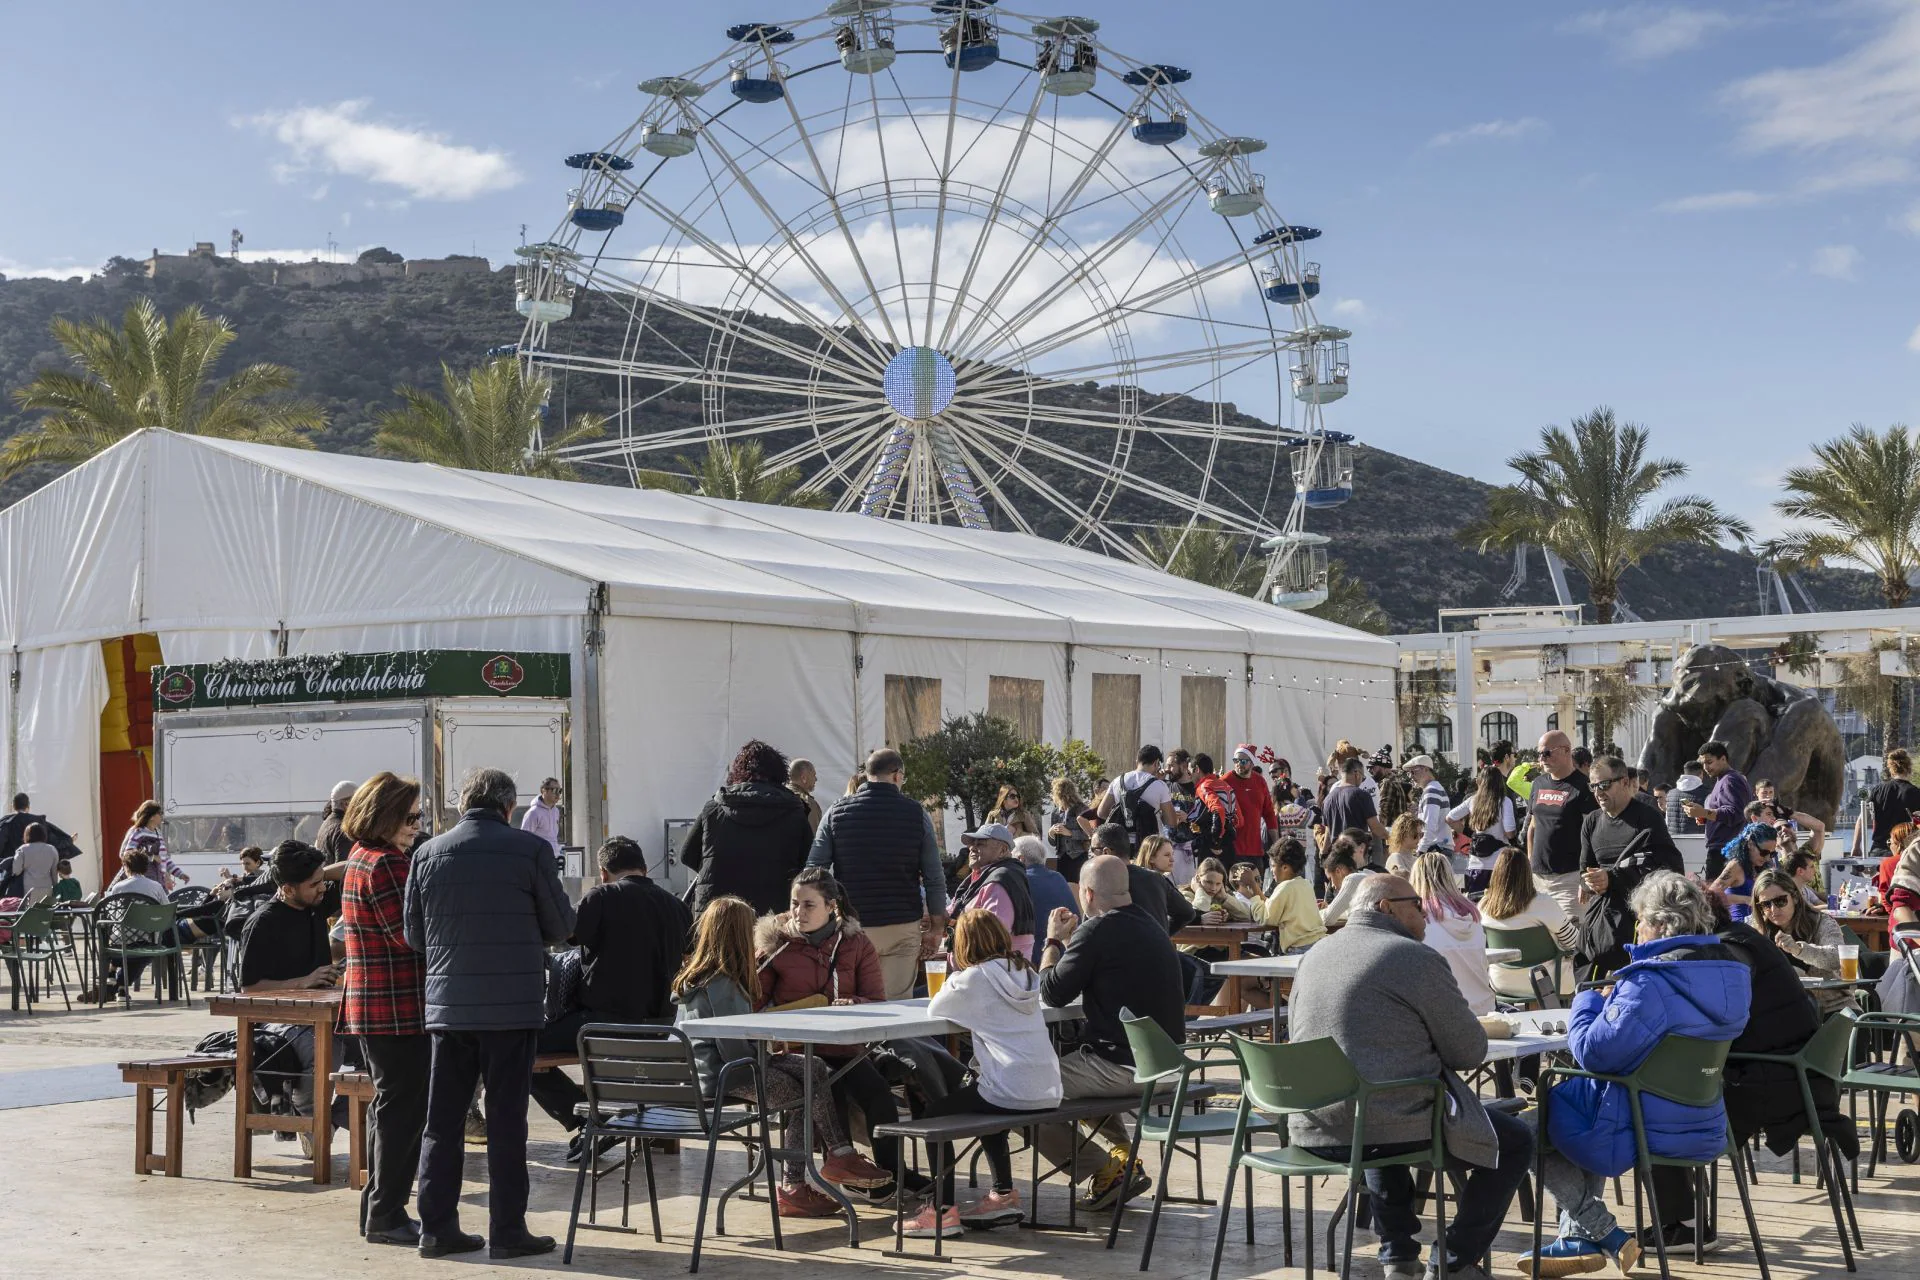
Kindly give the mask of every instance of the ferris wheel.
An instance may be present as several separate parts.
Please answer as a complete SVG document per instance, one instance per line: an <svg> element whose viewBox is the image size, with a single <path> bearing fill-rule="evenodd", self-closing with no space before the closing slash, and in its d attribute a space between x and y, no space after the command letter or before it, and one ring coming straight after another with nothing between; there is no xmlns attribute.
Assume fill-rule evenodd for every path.
<svg viewBox="0 0 1920 1280"><path fill-rule="evenodd" d="M1255 161L1268 144L1214 125L1188 98L1189 70L1127 56L1106 44L1093 17L1018 15L989 0L835 0L813 19L731 25L722 51L701 66L641 81L641 113L599 147L567 156L575 183L554 233L517 251L516 304L526 326L514 352L580 402L605 406L608 437L564 450L571 462L624 468L637 484L720 447L758 446L767 469L791 469L820 504L875 516L1030 532L1156 565L1194 528L1217 526L1268 552L1263 594L1295 608L1326 598L1326 539L1305 530L1306 513L1352 495L1352 438L1324 428L1320 411L1348 390L1347 331L1316 320L1321 268L1301 251L1320 231L1282 219Z"/></svg>

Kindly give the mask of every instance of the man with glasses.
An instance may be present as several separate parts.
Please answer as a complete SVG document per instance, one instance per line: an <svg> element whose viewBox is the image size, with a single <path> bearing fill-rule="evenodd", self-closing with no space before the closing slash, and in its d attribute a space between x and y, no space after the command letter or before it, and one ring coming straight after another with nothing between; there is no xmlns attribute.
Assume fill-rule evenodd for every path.
<svg viewBox="0 0 1920 1280"><path fill-rule="evenodd" d="M1290 1037L1296 1042L1331 1037L1361 1076L1371 1080L1439 1078L1481 1066L1488 1041L1442 955L1424 945L1427 923L1419 896L1403 877L1381 872L1365 878L1346 926L1312 947L1303 957L1289 1006ZM1461 1194L1450 1207L1443 1265L1421 1262L1414 1179L1406 1166L1369 1170L1365 1173L1385 1278L1485 1278L1477 1262L1491 1245L1531 1162L1532 1140L1527 1124L1511 1116L1487 1113L1466 1089L1454 1089L1444 1122L1450 1170L1465 1179ZM1431 1140L1433 1094L1425 1088L1382 1093L1369 1102L1362 1154L1369 1159L1424 1150ZM1354 1135L1355 1107L1342 1104L1290 1118L1290 1141L1324 1158L1347 1161Z"/></svg>
<svg viewBox="0 0 1920 1280"><path fill-rule="evenodd" d="M1664 816L1649 802L1641 801L1625 761L1609 754L1594 762L1590 788L1598 807L1584 818L1579 829L1581 884L1588 896L1584 917L1573 917L1581 923L1582 952L1583 976L1596 976L1626 963L1625 945L1634 940L1635 919L1629 905L1630 895L1645 877L1658 871L1684 872L1683 859L1667 828Z"/></svg>
<svg viewBox="0 0 1920 1280"><path fill-rule="evenodd" d="M1597 808L1586 775L1575 767L1570 737L1562 731L1552 730L1538 740L1539 769L1533 779L1529 799L1527 846L1536 883L1560 904L1570 919L1578 919L1582 822Z"/></svg>
<svg viewBox="0 0 1920 1280"><path fill-rule="evenodd" d="M548 777L541 784L536 799L527 809L522 819L521 828L539 836L547 842L557 856L561 851L561 785L558 778Z"/></svg>

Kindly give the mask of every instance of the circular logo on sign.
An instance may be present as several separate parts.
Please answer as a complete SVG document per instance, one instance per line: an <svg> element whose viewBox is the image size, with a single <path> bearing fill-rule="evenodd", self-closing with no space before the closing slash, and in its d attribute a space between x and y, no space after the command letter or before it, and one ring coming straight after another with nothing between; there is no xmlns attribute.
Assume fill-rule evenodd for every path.
<svg viewBox="0 0 1920 1280"><path fill-rule="evenodd" d="M482 675L483 682L497 692L505 693L517 687L524 681L525 673L523 666L511 657L504 655L496 655L484 664Z"/></svg>
<svg viewBox="0 0 1920 1280"><path fill-rule="evenodd" d="M196 690L195 682L189 674L183 671L176 671L164 675L156 691L162 700L171 703L179 703L188 701L193 697Z"/></svg>

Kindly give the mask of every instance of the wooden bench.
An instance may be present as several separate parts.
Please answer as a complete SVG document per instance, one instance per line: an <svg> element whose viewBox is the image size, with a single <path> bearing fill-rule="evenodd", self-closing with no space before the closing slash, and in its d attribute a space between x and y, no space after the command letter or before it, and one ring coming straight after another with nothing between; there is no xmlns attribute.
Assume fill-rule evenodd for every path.
<svg viewBox="0 0 1920 1280"><path fill-rule="evenodd" d="M237 1058L232 1054L194 1054L177 1057L118 1063L124 1082L136 1085L135 1172L142 1175L158 1172L168 1177L181 1177L184 1137L184 1088L190 1074L217 1069L235 1070ZM152 1149L156 1086L165 1088L165 1144L163 1153L156 1155Z"/></svg>
<svg viewBox="0 0 1920 1280"><path fill-rule="evenodd" d="M347 1182L350 1189L362 1189L366 1181L368 1157L367 1126L367 1110L374 1096L374 1086L369 1074L361 1071L339 1071L331 1075L335 1094L347 1100L348 1156ZM535 1072L578 1065L578 1054L571 1052L537 1054L534 1064Z"/></svg>

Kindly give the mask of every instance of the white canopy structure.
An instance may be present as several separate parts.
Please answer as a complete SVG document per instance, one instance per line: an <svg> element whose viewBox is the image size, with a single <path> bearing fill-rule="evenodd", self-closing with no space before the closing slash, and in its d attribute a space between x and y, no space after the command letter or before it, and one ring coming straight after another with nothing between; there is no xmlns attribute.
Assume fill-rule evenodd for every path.
<svg viewBox="0 0 1920 1280"><path fill-rule="evenodd" d="M755 736L818 762L827 800L866 752L949 714L1000 710L1050 741L1087 738L1118 768L1141 740L1215 750L1248 739L1305 762L1342 736L1373 745L1393 738L1395 645L1382 639L1040 538L259 446L149 431L131 437L0 513L0 633L13 678L0 684L5 791L25 790L90 851L98 846L99 718L108 693L100 642L154 632L168 664L335 652L494 647L570 654L574 673L573 795L584 841L623 831L652 849L668 819L694 816L740 743Z"/></svg>

